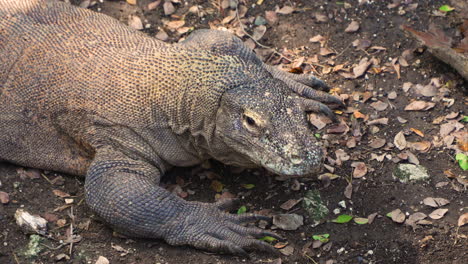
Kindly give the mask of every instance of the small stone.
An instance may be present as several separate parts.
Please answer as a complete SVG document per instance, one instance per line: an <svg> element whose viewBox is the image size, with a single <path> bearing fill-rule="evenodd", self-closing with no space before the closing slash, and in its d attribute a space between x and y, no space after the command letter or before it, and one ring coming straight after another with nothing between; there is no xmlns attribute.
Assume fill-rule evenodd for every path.
<svg viewBox="0 0 468 264"><path fill-rule="evenodd" d="M295 230L301 226L303 225L303 216L295 214L278 214L280 215L275 215L273 218L273 224L279 228L283 230Z"/></svg>
<svg viewBox="0 0 468 264"><path fill-rule="evenodd" d="M430 178L426 168L420 165L408 164L399 164L396 168L393 173L393 177L399 179L399 181L403 183L420 181L427 180Z"/></svg>
<svg viewBox="0 0 468 264"><path fill-rule="evenodd" d="M255 25L257 26L261 25L265 25L267 23L266 19L261 16L257 16L254 22Z"/></svg>

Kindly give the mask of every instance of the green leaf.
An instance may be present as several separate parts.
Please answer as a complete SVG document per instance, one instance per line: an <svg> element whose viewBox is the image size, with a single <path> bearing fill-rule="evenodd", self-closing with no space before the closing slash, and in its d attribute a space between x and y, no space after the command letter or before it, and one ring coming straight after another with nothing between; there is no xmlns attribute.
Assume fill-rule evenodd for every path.
<svg viewBox="0 0 468 264"><path fill-rule="evenodd" d="M317 240L323 243L325 243L329 241L330 234L321 234L319 235L314 235L311 237L315 240Z"/></svg>
<svg viewBox="0 0 468 264"><path fill-rule="evenodd" d="M237 214L239 215L244 213L247 212L247 207L246 206L242 206L238 209Z"/></svg>
<svg viewBox="0 0 468 264"><path fill-rule="evenodd" d="M319 139L321 138L321 134L319 133L315 133L314 136Z"/></svg>
<svg viewBox="0 0 468 264"><path fill-rule="evenodd" d="M454 10L455 8L452 7L448 5L442 5L439 9L440 11L445 12L450 12Z"/></svg>
<svg viewBox="0 0 468 264"><path fill-rule="evenodd" d="M244 187L246 189L251 189L255 187L255 185L253 184L243 184L242 187Z"/></svg>
<svg viewBox="0 0 468 264"><path fill-rule="evenodd" d="M336 2L337 5L344 5L344 2Z"/></svg>
<svg viewBox="0 0 468 264"><path fill-rule="evenodd" d="M353 219L353 216L344 214L345 215L339 215L336 219L332 220L332 222L341 224L343 223L347 223Z"/></svg>
<svg viewBox="0 0 468 264"><path fill-rule="evenodd" d="M366 224L368 223L368 219L366 218L356 217L355 219L354 217L354 222L358 224Z"/></svg>
<svg viewBox="0 0 468 264"><path fill-rule="evenodd" d="M390 212L386 214L387 217L392 218L392 212Z"/></svg>
<svg viewBox="0 0 468 264"><path fill-rule="evenodd" d="M265 241L269 243L271 243L277 240L276 238L269 236L265 236L261 238L258 239L264 241Z"/></svg>
<svg viewBox="0 0 468 264"><path fill-rule="evenodd" d="M464 117L460 120L463 122L467 122L468 124L468 116L462 116Z"/></svg>
<svg viewBox="0 0 468 264"><path fill-rule="evenodd" d="M458 162L460 167L464 170L468 170L468 156L462 153L458 153L455 157L455 158Z"/></svg>

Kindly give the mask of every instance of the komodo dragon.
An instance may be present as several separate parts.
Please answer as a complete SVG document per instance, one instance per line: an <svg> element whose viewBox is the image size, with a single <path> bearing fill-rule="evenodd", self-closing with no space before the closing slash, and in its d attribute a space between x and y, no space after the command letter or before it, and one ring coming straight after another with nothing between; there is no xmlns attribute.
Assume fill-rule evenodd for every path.
<svg viewBox="0 0 468 264"><path fill-rule="evenodd" d="M225 212L233 202L227 199L213 204L184 200L158 185L162 175L173 166L191 166L212 158L228 164L246 167L261 167L280 175L308 175L320 168L323 152L309 128L306 111L321 112L334 119L333 113L325 104L341 104L340 100L322 91L311 89L327 87L322 81L311 76L285 73L263 63L237 38L228 33L212 30L198 30L180 44L166 44L130 28L107 16L59 2L47 0L0 0L0 159L23 166L85 176L85 196L88 206L119 231L131 236L163 239L171 245L188 245L208 251L244 254L250 249L271 250L271 246L255 238L267 235L277 237L274 233L254 227L245 227L243 223L270 218L254 214L236 215Z"/></svg>

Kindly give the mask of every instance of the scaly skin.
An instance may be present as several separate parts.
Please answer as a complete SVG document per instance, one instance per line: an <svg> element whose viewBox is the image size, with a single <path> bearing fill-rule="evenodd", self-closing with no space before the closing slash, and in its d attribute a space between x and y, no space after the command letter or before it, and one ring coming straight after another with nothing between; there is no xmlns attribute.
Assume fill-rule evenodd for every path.
<svg viewBox="0 0 468 264"><path fill-rule="evenodd" d="M305 111L315 111L334 117L329 108L322 103L342 104L338 99L310 87L327 88L323 82L311 76L301 76L284 73L264 64L238 39L227 33L209 30L196 31L183 43L170 45L158 41L132 29L107 16L59 2L44 0L0 0L0 159L24 166L86 176L85 189L87 203L98 214L120 231L138 237L161 238L173 245L189 245L209 251L245 254L246 249L273 250L269 245L254 238L275 234L260 229L243 227L242 223L269 218L250 214L239 216L224 212L233 202L224 201L213 204L186 201L158 186L160 178L171 166L190 166L211 158L230 164L247 167L263 167L275 173L286 175L309 175L321 167L322 151L309 129Z"/></svg>

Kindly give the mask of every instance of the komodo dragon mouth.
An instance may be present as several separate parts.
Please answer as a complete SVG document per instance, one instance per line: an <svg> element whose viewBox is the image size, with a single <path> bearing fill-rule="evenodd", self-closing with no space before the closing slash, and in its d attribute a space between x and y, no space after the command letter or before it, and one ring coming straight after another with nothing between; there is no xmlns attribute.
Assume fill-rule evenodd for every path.
<svg viewBox="0 0 468 264"><path fill-rule="evenodd" d="M109 223L122 232L133 236L164 239L170 245L188 245L204 250L246 255L248 249L277 252L272 246L255 238L266 236L279 237L276 233L254 227L246 227L241 224L271 217L252 214L233 215L225 212L234 203L225 200L212 204L185 200L159 186L160 179L170 165L193 165L210 156L225 162L262 166L278 174L303 175L312 173L320 167L323 153L309 126L305 112L311 111L324 114L333 120L337 119L326 104L344 105L339 99L315 88L326 91L326 84L313 76L286 73L264 63L236 37L226 32L211 30L196 30L182 43L166 44L128 27L108 16L53 0L0 0L0 159L24 166L86 176L85 196L88 206Z"/></svg>

